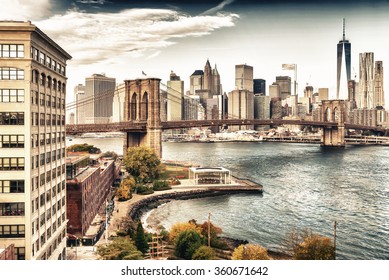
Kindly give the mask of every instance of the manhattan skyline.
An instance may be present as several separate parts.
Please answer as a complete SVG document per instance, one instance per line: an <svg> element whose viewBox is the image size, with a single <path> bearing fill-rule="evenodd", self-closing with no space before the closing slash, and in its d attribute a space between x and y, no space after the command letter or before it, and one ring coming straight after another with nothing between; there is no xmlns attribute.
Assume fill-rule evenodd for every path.
<svg viewBox="0 0 389 280"><path fill-rule="evenodd" d="M68 64L68 89L67 102L73 101L72 89L79 83L84 83L86 77L96 73L104 73L108 76L115 77L118 83L124 80L142 77L142 70L149 76L161 78L163 82L167 82L171 69L185 82L185 91L189 90L189 76L197 69L202 69L208 58L213 68L216 63L220 74L224 92L231 92L234 88L234 69L237 64L246 64L254 67L254 78L266 79L267 86L274 82L276 76L293 76L293 72L282 70L282 63L294 63L298 65L298 92L301 97L306 84L312 85L315 89L328 86L331 99L336 97L336 45L342 38L342 19L346 18L346 36L353 44L351 56L351 78L359 75L359 53L374 52L375 60L383 60L383 69L389 60L389 55L385 50L389 48L389 40L384 38L388 35L389 19L385 16L389 10L389 4L383 1L372 3L368 1L328 1L318 4L311 1L261 1L257 3L250 1L185 1L185 5L178 1L150 1L146 4L139 1L94 1L88 0L68 1L40 0L34 3L23 0L17 2L6 0L5 7L0 13L0 20L30 20L62 46L74 57ZM384 70L384 84L386 100L388 100L388 84Z"/></svg>

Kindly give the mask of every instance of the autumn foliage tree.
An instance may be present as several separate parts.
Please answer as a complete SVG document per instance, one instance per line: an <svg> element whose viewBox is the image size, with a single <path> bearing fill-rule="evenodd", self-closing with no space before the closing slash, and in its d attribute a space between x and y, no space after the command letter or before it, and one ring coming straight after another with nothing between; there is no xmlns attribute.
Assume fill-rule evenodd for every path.
<svg viewBox="0 0 389 280"><path fill-rule="evenodd" d="M119 201L125 201L131 198L132 197L131 190L135 188L136 184L136 183L133 177L129 177L131 178L124 179L116 191L116 196L117 196Z"/></svg>
<svg viewBox="0 0 389 280"><path fill-rule="evenodd" d="M123 160L123 164L130 175L134 176L137 182L148 182L158 178L161 163L159 158L151 148L143 146L133 147L128 148L127 154L125 156Z"/></svg>
<svg viewBox="0 0 389 280"><path fill-rule="evenodd" d="M216 259L215 252L212 248L208 247L203 245L196 250L192 256L192 260L214 260Z"/></svg>
<svg viewBox="0 0 389 280"><path fill-rule="evenodd" d="M335 248L332 239L328 237L322 236L318 234L313 232L309 229L305 229L300 231L293 230L287 234L285 241L285 246L288 253L292 255L295 259L300 260L328 260L335 259Z"/></svg>
<svg viewBox="0 0 389 280"><path fill-rule="evenodd" d="M243 244L235 248L231 258L234 260L270 260L270 258L267 253L266 249L256 244L249 244L243 245Z"/></svg>
<svg viewBox="0 0 389 280"><path fill-rule="evenodd" d="M177 223L172 226L169 232L169 236L170 240L172 243L176 243L177 238L182 232L191 230L195 231L200 234L201 233L201 229L199 228L195 222L191 221L190 222L182 223Z"/></svg>
<svg viewBox="0 0 389 280"><path fill-rule="evenodd" d="M110 243L101 245L97 247L97 253L101 259L106 260L139 260L143 259L141 252L137 250L136 246L133 244L132 240L128 237L118 237Z"/></svg>

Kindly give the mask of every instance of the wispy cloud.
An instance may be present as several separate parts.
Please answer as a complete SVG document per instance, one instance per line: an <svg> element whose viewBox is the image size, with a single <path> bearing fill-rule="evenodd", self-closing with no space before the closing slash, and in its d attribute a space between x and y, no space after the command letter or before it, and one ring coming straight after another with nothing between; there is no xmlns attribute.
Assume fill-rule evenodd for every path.
<svg viewBox="0 0 389 280"><path fill-rule="evenodd" d="M223 1L218 5L202 13L201 15L210 15L215 13L223 9L224 9L225 6L230 4L234 2L236 0L225 0Z"/></svg>
<svg viewBox="0 0 389 280"><path fill-rule="evenodd" d="M87 4L97 4L104 5L106 1L104 0L77 0L78 3Z"/></svg>
<svg viewBox="0 0 389 280"><path fill-rule="evenodd" d="M75 10L69 11L62 15L56 15L48 19L34 23L67 50L73 57L72 64L82 64L107 60L116 60L122 57L136 57L147 56L151 58L159 55L158 51L175 44L177 38L205 36L220 28L233 26L239 15L233 14L220 14L212 16L197 16L193 17L179 12L167 9L129 9L114 13L88 13Z"/></svg>
<svg viewBox="0 0 389 280"><path fill-rule="evenodd" d="M34 20L44 18L48 16L51 12L52 4L50 0L33 0L35 1L27 0L1 0L0 16L0 20Z"/></svg>

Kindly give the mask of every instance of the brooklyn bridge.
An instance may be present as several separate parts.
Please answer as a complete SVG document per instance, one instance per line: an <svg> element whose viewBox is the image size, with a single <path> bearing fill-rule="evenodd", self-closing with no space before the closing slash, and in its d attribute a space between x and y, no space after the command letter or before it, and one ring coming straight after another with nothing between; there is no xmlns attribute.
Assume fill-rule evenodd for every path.
<svg viewBox="0 0 389 280"><path fill-rule="evenodd" d="M322 100L321 119L324 121L317 121L294 119L268 119L264 120L256 119L243 119L231 118L206 120L161 121L160 102L161 104L160 89L160 79L156 78L144 78L146 79L125 80L125 98L124 115L125 121L121 122L104 124L93 124L71 125L66 125L66 134L71 135L80 134L90 132L110 132L119 131L125 134L123 146L124 151L133 146L145 145L154 149L158 156L162 156L162 130L177 129L200 127L218 127L250 125L266 125L270 126L293 125L306 126L320 128L321 132L321 145L331 147L344 147L346 143L345 135L347 130L352 130L371 131L376 133L387 134L389 129L378 126L370 126L354 124L345 122L346 109L344 100Z"/></svg>

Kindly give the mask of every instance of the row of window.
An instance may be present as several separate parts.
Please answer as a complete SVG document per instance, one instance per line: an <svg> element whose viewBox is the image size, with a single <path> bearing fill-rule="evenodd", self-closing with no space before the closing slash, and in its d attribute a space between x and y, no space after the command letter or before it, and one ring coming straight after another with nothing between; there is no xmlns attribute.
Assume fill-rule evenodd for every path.
<svg viewBox="0 0 389 280"><path fill-rule="evenodd" d="M24 148L25 139L24 135L0 135L0 148Z"/></svg>
<svg viewBox="0 0 389 280"><path fill-rule="evenodd" d="M13 203L0 203L0 216L24 216L25 214L25 203L23 202L15 202Z"/></svg>
<svg viewBox="0 0 389 280"><path fill-rule="evenodd" d="M40 94L36 91L32 91L31 94L31 104L35 104L37 105L44 106L61 109L65 109L65 99L63 98L52 96L49 94L40 93Z"/></svg>
<svg viewBox="0 0 389 280"><path fill-rule="evenodd" d="M36 126L40 125L44 126L44 125L48 126L52 125L53 126L58 125L56 126L65 125L65 115L61 115L38 113L31 113L31 124L32 126Z"/></svg>
<svg viewBox="0 0 389 280"><path fill-rule="evenodd" d="M0 238L21 238L25 237L25 225L0 225Z"/></svg>
<svg viewBox="0 0 389 280"><path fill-rule="evenodd" d="M24 80L25 76L24 75L24 71L23 69L8 67L0 67L0 80Z"/></svg>
<svg viewBox="0 0 389 280"><path fill-rule="evenodd" d="M48 250L42 255L40 259L43 260L49 259L52 254L57 248L57 246L61 244L62 240L66 237L65 230L64 229L63 231L53 243L53 245L49 246ZM39 241L39 238L32 246L32 256L36 255L35 254L35 252L38 252L40 247L44 245L46 241L46 237L45 236L41 236ZM65 257L66 253L65 248L64 248L58 259L62 259L61 255L62 253L63 258ZM58 224L60 221L60 217L58 220ZM55 232L53 228L53 233ZM47 240L49 239L48 237ZM42 242L43 240L43 244Z"/></svg>
<svg viewBox="0 0 389 280"><path fill-rule="evenodd" d="M33 70L32 73L32 81L33 83L41 85L41 86L49 88L59 92L65 93L66 88L66 84L56 80L56 79L49 76L46 77L46 74L44 73L39 74L38 70Z"/></svg>
<svg viewBox="0 0 389 280"><path fill-rule="evenodd" d="M45 139L45 134L43 133L40 134L40 138L38 140L38 134L33 134L32 137L31 147L33 148L36 147L43 146L43 145L52 143L54 144L58 142L59 143L60 143L62 139L62 142L65 142L65 132L54 132L50 133L46 133L46 137ZM62 137L61 135L62 133Z"/></svg>
<svg viewBox="0 0 389 280"><path fill-rule="evenodd" d="M63 75L65 75L65 67L59 63L55 60L50 57L50 56L45 54L44 52L40 51L34 47L31 47L31 58L45 66Z"/></svg>
<svg viewBox="0 0 389 280"><path fill-rule="evenodd" d="M5 58L24 58L24 45L20 44L1 44L0 47L0 57Z"/></svg>
<svg viewBox="0 0 389 280"><path fill-rule="evenodd" d="M59 150L55 151L39 154L41 155L32 156L32 161L31 163L32 169L38 168L38 166L42 166L51 162L54 162L61 159L61 149L57 149ZM62 158L65 158L65 148L63 148L62 151ZM65 170L62 172L65 173ZM38 163L39 160L39 165Z"/></svg>
<svg viewBox="0 0 389 280"><path fill-rule="evenodd" d="M0 180L0 193L24 193L24 180Z"/></svg>
<svg viewBox="0 0 389 280"><path fill-rule="evenodd" d="M24 89L0 89L0 102L7 103L14 103L18 102L19 103L23 103L25 99Z"/></svg>
<svg viewBox="0 0 389 280"><path fill-rule="evenodd" d="M25 160L23 157L11 158L5 157L3 158L4 157L0 158L0 171L19 170L24 170L25 164Z"/></svg>
<svg viewBox="0 0 389 280"><path fill-rule="evenodd" d="M24 112L0 112L0 125L24 125Z"/></svg>

